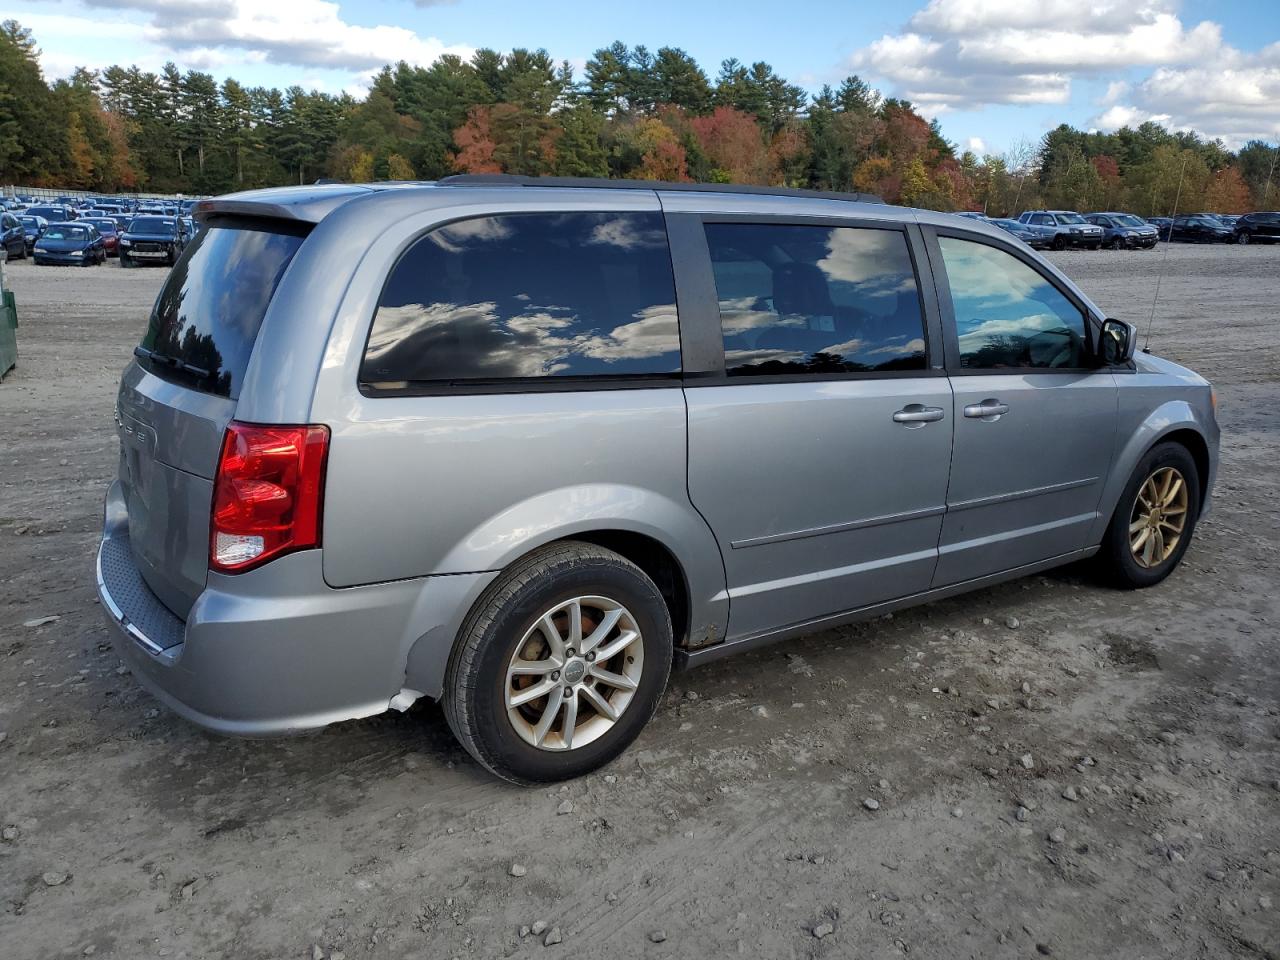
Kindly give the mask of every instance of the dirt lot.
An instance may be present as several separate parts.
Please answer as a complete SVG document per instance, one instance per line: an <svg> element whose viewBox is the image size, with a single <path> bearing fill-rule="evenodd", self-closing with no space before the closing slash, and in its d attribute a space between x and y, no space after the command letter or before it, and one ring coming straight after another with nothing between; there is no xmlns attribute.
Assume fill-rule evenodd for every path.
<svg viewBox="0 0 1280 960"><path fill-rule="evenodd" d="M689 957L1280 957L1280 425L1280 247L1172 247L1152 347L1209 375L1221 388L1224 441L1217 505L1178 575L1141 595L1107 591L1074 570L1019 582L677 675L648 732L613 768L558 789L519 790L488 778L454 744L434 705L290 740L246 741L210 737L157 707L113 656L91 582L101 498L114 469L113 391L164 271L7 267L20 304L20 367L0 388L0 909L0 957L24 960L52 957L292 958ZM1114 315L1146 322L1160 251L1054 255Z"/></svg>

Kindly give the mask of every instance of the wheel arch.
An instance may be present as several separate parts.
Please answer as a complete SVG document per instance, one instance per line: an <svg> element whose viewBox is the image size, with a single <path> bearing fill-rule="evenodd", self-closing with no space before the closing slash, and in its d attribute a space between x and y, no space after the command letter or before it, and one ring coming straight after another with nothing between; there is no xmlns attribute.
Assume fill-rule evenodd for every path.
<svg viewBox="0 0 1280 960"><path fill-rule="evenodd" d="M1196 465L1200 487L1200 512L1207 512L1216 466L1211 437L1216 438L1216 427L1207 426L1195 407L1183 400L1167 401L1153 411L1130 433L1127 441L1117 453L1099 501L1098 515L1086 546L1092 546L1101 542L1129 478L1143 457L1159 443L1176 442L1188 449Z"/></svg>

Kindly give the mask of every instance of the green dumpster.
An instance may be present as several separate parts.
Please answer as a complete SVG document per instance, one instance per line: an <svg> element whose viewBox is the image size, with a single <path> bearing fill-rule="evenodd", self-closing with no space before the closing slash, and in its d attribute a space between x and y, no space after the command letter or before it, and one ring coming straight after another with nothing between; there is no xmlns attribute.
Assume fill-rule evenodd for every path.
<svg viewBox="0 0 1280 960"><path fill-rule="evenodd" d="M17 355L17 340L16 336L17 322L16 302L13 293L3 289L0 293L0 381L16 365ZM4 283L0 281L0 289Z"/></svg>

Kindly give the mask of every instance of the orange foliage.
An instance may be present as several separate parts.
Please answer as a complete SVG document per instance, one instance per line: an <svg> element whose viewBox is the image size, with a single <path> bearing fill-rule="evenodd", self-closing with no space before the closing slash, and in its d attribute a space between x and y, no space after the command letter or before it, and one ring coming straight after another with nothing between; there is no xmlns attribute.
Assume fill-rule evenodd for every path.
<svg viewBox="0 0 1280 960"><path fill-rule="evenodd" d="M1251 195L1248 187L1241 177L1236 167L1227 166L1215 174L1206 191L1205 207L1211 211L1232 214L1244 213L1253 209Z"/></svg>
<svg viewBox="0 0 1280 960"><path fill-rule="evenodd" d="M714 167L725 172L732 183L768 184L770 176L770 157L763 138L760 124L754 116L732 108L723 106L716 108L712 115L692 118L689 123L700 147Z"/></svg>
<svg viewBox="0 0 1280 960"><path fill-rule="evenodd" d="M481 105L469 109L467 121L454 132L454 139L460 150L453 156L453 165L458 171L466 173L502 173L501 167L494 158L496 144L491 135L492 120L490 107Z"/></svg>

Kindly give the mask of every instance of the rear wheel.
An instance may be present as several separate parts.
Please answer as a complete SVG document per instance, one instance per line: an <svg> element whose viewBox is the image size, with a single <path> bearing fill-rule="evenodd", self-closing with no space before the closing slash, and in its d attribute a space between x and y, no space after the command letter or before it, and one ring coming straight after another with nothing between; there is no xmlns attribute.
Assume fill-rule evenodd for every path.
<svg viewBox="0 0 1280 960"><path fill-rule="evenodd" d="M1145 455L1136 468L1120 499L1104 539L1099 559L1104 574L1116 586L1129 589L1151 586L1165 579L1180 563L1191 541L1198 518L1200 499L1200 480L1195 462L1184 445L1170 442L1157 445Z"/></svg>
<svg viewBox="0 0 1280 960"><path fill-rule="evenodd" d="M533 553L516 564L489 588L468 616L448 668L443 695L444 713L456 737L476 760L499 777L521 784L555 781L580 776L612 760L634 740L654 712L670 673L673 640L669 612L658 588L643 571L616 553L585 543L563 542Z"/></svg>
<svg viewBox="0 0 1280 960"><path fill-rule="evenodd" d="M1246 232L1241 232L1236 235L1236 242L1242 245L1246 245L1250 243L1250 235Z"/></svg>

